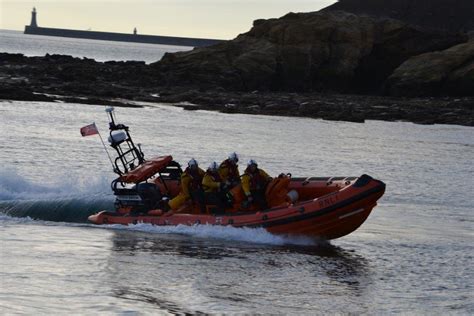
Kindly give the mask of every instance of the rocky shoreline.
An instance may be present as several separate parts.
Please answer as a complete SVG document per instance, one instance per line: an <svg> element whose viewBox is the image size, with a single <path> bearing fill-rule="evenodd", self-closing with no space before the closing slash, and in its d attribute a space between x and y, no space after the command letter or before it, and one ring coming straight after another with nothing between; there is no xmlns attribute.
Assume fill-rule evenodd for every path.
<svg viewBox="0 0 474 316"><path fill-rule="evenodd" d="M188 110L205 110L218 111L226 113L236 113L304 117L334 121L345 121L362 123L366 120L405 121L420 124L452 124L468 126L474 126L474 98L470 97L456 98L447 97L443 98L406 98L360 95L308 93L276 93L255 91L250 93L220 92L201 92L196 90L177 93L165 93L160 98L160 102L170 103L184 108ZM191 104L182 103L184 101Z"/></svg>
<svg viewBox="0 0 474 316"><path fill-rule="evenodd" d="M235 113L307 117L341 121L362 122L366 120L407 121L422 124L453 124L474 126L474 41L466 32L456 33L420 28L402 21L381 17L354 14L340 11L327 12L290 13L278 19L256 20L250 31L239 35L234 39L213 46L165 55L160 61L148 65L138 61L116 62L97 62L91 59L59 55L47 55L43 57L26 57L20 54L0 53L0 99L34 101L69 102L123 106L139 106L140 102L165 103L191 110L199 109Z"/></svg>
<svg viewBox="0 0 474 316"><path fill-rule="evenodd" d="M0 99L9 100L59 102L121 106L140 107L140 102L164 103L190 110L207 110L228 113L237 113L302 117L338 121L363 122L367 120L404 121L422 124L452 124L468 126L474 126L474 97L419 97L413 98L386 96L309 92L282 92L254 91L248 92L228 91L222 88L206 89L195 87L163 87L156 83L152 76L146 76L148 66L140 62L110 62L102 63L87 59L74 58L69 56L49 55L42 57L27 57L17 54L0 54ZM68 68L69 81L59 73ZM140 79L135 78L129 73L141 73ZM76 74L79 70L83 75Z"/></svg>

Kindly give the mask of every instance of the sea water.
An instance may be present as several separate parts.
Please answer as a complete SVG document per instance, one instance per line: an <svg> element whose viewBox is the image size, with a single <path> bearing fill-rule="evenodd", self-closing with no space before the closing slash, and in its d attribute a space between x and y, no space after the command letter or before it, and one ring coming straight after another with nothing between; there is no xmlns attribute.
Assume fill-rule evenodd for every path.
<svg viewBox="0 0 474 316"><path fill-rule="evenodd" d="M85 57L94 59L101 62L113 60L118 61L125 61L129 60L142 61L149 63L155 62L161 59L166 52L175 52L193 49L190 47L136 43L95 40L36 35L24 34L19 31L0 30L0 53L21 53L27 56L43 56L46 54L55 54L68 55L81 58Z"/></svg>
<svg viewBox="0 0 474 316"><path fill-rule="evenodd" d="M274 236L261 229L243 229L203 226L186 227L118 226L94 226L87 223L87 215L113 207L113 198L108 184L114 177L98 136L80 137L79 128L95 121L105 139L107 133L107 119L103 106L60 103L1 101L0 108L2 142L0 146L0 309L5 313L86 313L90 312L135 313L209 313L224 312L305 314L324 313L438 313L473 314L473 183L474 129L467 127L442 125L424 126L410 123L369 121L363 124L308 119L193 111L157 104L141 108L121 108L116 110L119 121L128 124L136 142L140 142L147 157L171 153L182 164L193 156L205 168L212 160L221 161L229 152L236 151L241 155L241 169L251 157L272 175L289 171L295 176L356 176L367 173L387 183L387 191L367 221L355 232L338 240L323 242L303 237Z"/></svg>
<svg viewBox="0 0 474 316"><path fill-rule="evenodd" d="M9 101L0 101L0 313L55 314L153 314L214 313L331 314L351 313L382 314L474 314L473 284L474 174L474 128L446 125L419 125L402 122L368 121L364 124L296 118L189 111L161 104L148 104L143 108L116 108L117 120L128 125L136 142L141 143L146 157L169 154L184 165L193 156L205 169L210 162L224 160L229 152L236 151L241 155L240 169L252 157L271 175L290 172L295 176L359 176L366 173L385 182L388 189L366 222L355 232L340 239L324 242L304 237L277 236L260 229L238 229L229 227L195 226L191 227L117 226L95 226L87 223L87 216L100 210L114 208L109 184L114 175L98 136L80 137L79 127L96 122L103 137L107 138L107 120L103 105ZM19 51L26 52L30 41L22 42ZM89 52L101 50L91 42Z"/></svg>

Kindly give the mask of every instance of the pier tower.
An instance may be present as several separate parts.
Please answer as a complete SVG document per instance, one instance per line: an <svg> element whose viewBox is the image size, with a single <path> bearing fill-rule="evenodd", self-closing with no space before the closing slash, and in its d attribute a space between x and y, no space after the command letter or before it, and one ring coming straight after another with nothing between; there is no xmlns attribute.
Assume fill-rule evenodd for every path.
<svg viewBox="0 0 474 316"><path fill-rule="evenodd" d="M33 7L31 20L30 27L38 27L37 23L36 14L37 14L36 9L37 8Z"/></svg>

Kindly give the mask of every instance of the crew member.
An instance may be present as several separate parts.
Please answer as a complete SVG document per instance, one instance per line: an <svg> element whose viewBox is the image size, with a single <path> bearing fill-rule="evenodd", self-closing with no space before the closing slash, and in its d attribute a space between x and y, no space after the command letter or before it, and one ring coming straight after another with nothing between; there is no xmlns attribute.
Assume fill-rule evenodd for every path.
<svg viewBox="0 0 474 316"><path fill-rule="evenodd" d="M226 185L223 181L219 173L218 166L217 162L212 162L209 167L205 173L202 181L202 185L205 195L206 203L209 204L216 205L217 208L216 213L223 213L226 205L225 200L225 193Z"/></svg>
<svg viewBox="0 0 474 316"><path fill-rule="evenodd" d="M198 162L193 158L188 162L188 166L185 170L181 175L181 191L176 197L169 201L169 205L172 210L176 210L180 207L186 202L191 201L198 202L201 212L204 213L205 211L204 195L202 187L202 182L205 172L198 166Z"/></svg>
<svg viewBox="0 0 474 316"><path fill-rule="evenodd" d="M234 152L229 155L227 159L222 162L219 167L219 173L222 179L229 187L233 187L239 183L240 183L240 175L237 163L239 161L237 153Z"/></svg>
<svg viewBox="0 0 474 316"><path fill-rule="evenodd" d="M264 170L258 168L258 163L254 160L250 160L247 165L247 167L242 177L242 188L247 198L247 205L251 204L252 202L259 206L260 209L267 209L267 204L265 196L265 191L268 184L272 179Z"/></svg>

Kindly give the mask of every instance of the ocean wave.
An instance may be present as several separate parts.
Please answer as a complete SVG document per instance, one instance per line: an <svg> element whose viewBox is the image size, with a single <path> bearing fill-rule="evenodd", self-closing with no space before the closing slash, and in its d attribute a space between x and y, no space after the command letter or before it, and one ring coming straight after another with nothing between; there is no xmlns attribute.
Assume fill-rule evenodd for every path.
<svg viewBox="0 0 474 316"><path fill-rule="evenodd" d="M52 179L48 178L48 183L37 183L26 178L13 169L8 169L0 168L0 201L32 200L71 197L102 196L111 195L109 186L110 180L106 177L94 176L82 174L72 174L69 172L57 177L57 179Z"/></svg>
<svg viewBox="0 0 474 316"><path fill-rule="evenodd" d="M0 213L15 217L28 217L34 219L50 221L73 222L87 222L88 216L102 210L113 208L114 197L109 188L108 180L104 177L92 177L73 175L59 177L58 179L50 179L50 184L39 184L25 178L14 170L8 170L2 169L0 172Z"/></svg>

